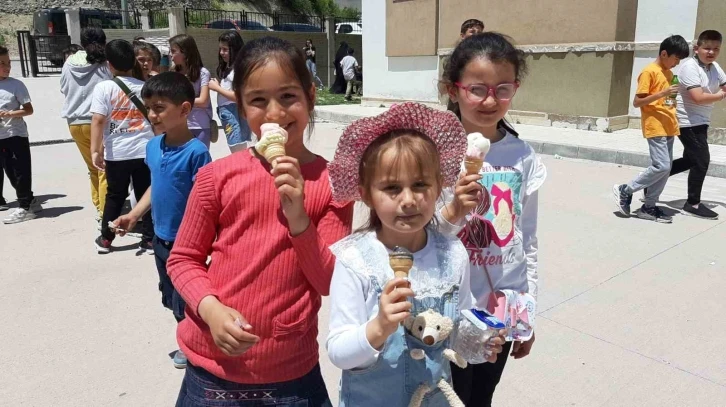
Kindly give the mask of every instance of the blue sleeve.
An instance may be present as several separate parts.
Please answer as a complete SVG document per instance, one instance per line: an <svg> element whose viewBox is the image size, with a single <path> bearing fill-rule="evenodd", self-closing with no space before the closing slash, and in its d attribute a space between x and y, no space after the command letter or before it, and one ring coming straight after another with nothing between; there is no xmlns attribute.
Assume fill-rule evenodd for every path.
<svg viewBox="0 0 726 407"><path fill-rule="evenodd" d="M206 150L195 155L192 161L192 167L191 171L192 175L192 182L196 181L196 176L198 171L203 167L213 161L212 160L210 153Z"/></svg>

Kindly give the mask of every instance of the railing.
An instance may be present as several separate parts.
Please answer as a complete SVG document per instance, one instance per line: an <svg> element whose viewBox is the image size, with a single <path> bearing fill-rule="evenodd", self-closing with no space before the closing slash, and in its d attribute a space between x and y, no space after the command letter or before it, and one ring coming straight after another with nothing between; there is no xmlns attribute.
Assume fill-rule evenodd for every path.
<svg viewBox="0 0 726 407"><path fill-rule="evenodd" d="M319 16L284 14L275 13L271 14L241 11L235 11L208 9L201 9L185 8L184 12L185 18L185 23L187 27L265 31L321 32L325 32L325 17Z"/></svg>
<svg viewBox="0 0 726 407"><path fill-rule="evenodd" d="M162 10L149 10L148 17L149 15L149 24L151 29L158 29L169 28L169 14L168 10Z"/></svg>
<svg viewBox="0 0 726 407"><path fill-rule="evenodd" d="M112 10L90 9L81 9L81 27L83 28L91 26L98 27L105 29L141 29L140 16L139 11L135 9L125 10Z"/></svg>

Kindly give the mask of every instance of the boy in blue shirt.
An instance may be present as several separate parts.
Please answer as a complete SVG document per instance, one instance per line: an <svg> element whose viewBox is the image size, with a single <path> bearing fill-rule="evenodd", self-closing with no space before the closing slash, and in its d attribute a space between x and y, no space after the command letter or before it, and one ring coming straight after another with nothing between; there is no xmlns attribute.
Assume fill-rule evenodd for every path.
<svg viewBox="0 0 726 407"><path fill-rule="evenodd" d="M122 234L132 229L140 218L151 209L155 235L153 241L154 253L160 280L159 288L162 293L162 305L172 310L178 322L184 319L185 302L174 288L167 274L166 265L185 211L187 202L197 173L200 168L212 161L211 157L205 145L193 136L187 125L187 117L190 113L194 103L195 93L191 84L184 75L174 72L165 72L152 77L145 83L141 93L149 118L157 133L163 133L148 142L146 149L146 161L151 173L151 185L139 202L129 214L120 217L114 221L117 233ZM186 357L179 349L174 356L174 365L178 368L186 368Z"/></svg>

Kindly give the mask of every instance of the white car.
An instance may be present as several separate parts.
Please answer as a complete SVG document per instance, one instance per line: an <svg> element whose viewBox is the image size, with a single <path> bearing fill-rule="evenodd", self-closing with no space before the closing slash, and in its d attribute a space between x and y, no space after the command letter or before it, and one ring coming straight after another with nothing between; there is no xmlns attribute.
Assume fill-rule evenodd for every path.
<svg viewBox="0 0 726 407"><path fill-rule="evenodd" d="M341 22L335 24L335 32L338 34L347 34L362 35L362 21L351 21L349 22Z"/></svg>

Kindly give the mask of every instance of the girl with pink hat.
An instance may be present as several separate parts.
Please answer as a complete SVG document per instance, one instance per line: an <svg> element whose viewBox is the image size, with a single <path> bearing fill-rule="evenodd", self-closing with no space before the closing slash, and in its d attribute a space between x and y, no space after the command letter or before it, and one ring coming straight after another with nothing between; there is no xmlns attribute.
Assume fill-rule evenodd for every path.
<svg viewBox="0 0 726 407"><path fill-rule="evenodd" d="M435 110L416 103L403 103L378 116L356 121L344 131L329 169L334 200L341 201L361 200L370 210L369 223L352 235L330 247L336 258L331 288L331 310L327 350L332 362L343 370L339 406L378 406L402 407L412 405L438 406L461 405L451 387L449 336L441 335L433 339L411 330L411 318L431 311L456 325L460 310L471 307L474 300L469 285L468 255L462 243L454 236L445 236L436 229L434 219L438 198L443 188L454 184L458 178L466 147L466 133L454 113ZM388 256L408 258L413 264L406 278L396 278ZM487 345L493 349L489 361L495 361L504 341L502 336L494 336Z"/></svg>

